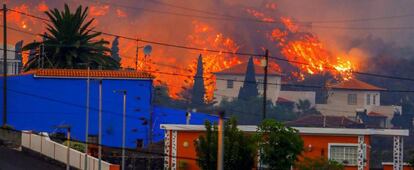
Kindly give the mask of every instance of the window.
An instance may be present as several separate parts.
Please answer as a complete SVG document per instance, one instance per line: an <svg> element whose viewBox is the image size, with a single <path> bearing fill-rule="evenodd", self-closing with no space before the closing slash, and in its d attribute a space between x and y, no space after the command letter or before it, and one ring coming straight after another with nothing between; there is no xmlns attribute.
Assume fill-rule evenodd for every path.
<svg viewBox="0 0 414 170"><path fill-rule="evenodd" d="M371 95L369 94L367 94L366 99L366 105L370 105Z"/></svg>
<svg viewBox="0 0 414 170"><path fill-rule="evenodd" d="M227 80L227 88L233 88L234 86L234 81L232 80Z"/></svg>
<svg viewBox="0 0 414 170"><path fill-rule="evenodd" d="M376 95L377 97L376 93L374 96L373 94L373 105L376 105Z"/></svg>
<svg viewBox="0 0 414 170"><path fill-rule="evenodd" d="M262 79L257 79L258 90L263 90L264 88L264 80Z"/></svg>
<svg viewBox="0 0 414 170"><path fill-rule="evenodd" d="M332 160L342 163L346 165L357 165L358 155L358 149L357 145L330 145L329 148L329 159Z"/></svg>
<svg viewBox="0 0 414 170"><path fill-rule="evenodd" d="M348 105L356 105L357 103L357 94L348 94Z"/></svg>
<svg viewBox="0 0 414 170"><path fill-rule="evenodd" d="M143 140L144 139L137 139L136 142L136 148L142 148L144 143Z"/></svg>

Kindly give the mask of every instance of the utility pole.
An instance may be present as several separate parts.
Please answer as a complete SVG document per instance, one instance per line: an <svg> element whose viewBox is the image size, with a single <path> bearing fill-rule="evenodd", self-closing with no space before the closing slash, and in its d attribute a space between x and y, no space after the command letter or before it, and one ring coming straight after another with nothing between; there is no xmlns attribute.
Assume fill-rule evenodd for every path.
<svg viewBox="0 0 414 170"><path fill-rule="evenodd" d="M219 115L218 130L218 144L217 161L217 170L223 170L224 156L224 139L223 135L224 127L224 118L225 112L223 111L219 111Z"/></svg>
<svg viewBox="0 0 414 170"><path fill-rule="evenodd" d="M88 60L87 71L87 79L86 96L86 110L85 127L85 159L84 170L87 170L88 168L87 161L88 163L88 150L89 140L88 142L89 134L89 105L90 100L89 96L90 90L90 71L89 62Z"/></svg>
<svg viewBox="0 0 414 170"><path fill-rule="evenodd" d="M139 51L139 38L137 38L136 43L137 41L136 48L136 54L135 58L136 56L135 61L135 68L137 72L138 70L138 60L139 58L138 57L139 53L138 55Z"/></svg>
<svg viewBox="0 0 414 170"><path fill-rule="evenodd" d="M7 124L7 8L5 2L3 5L3 46L3 126L4 128Z"/></svg>
<svg viewBox="0 0 414 170"><path fill-rule="evenodd" d="M98 127L98 170L101 170L102 156L102 78L99 82L99 104Z"/></svg>
<svg viewBox="0 0 414 170"><path fill-rule="evenodd" d="M263 120L266 119L266 109L267 97L267 93L268 71L268 64L269 52L267 48L265 53L264 70L264 76L263 93L263 118L262 118Z"/></svg>

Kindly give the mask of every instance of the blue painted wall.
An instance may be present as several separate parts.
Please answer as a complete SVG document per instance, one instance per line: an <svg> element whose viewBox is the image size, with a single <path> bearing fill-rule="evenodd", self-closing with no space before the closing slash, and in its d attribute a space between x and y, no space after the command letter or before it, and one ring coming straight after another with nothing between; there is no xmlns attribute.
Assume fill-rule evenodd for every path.
<svg viewBox="0 0 414 170"><path fill-rule="evenodd" d="M72 137L78 140L85 141L86 83L86 79L76 78L67 79L61 78L37 78L32 75L23 75L21 76L13 76L8 78L8 124L19 130L30 130L48 132L54 132L59 131L55 126L66 124L71 125L72 129ZM142 118L149 119L150 111L154 109L154 130L153 137L154 141L159 141L163 139L163 131L159 129L159 125L164 124L185 123L185 111L159 107L151 107L150 101L152 84L152 80L127 80L103 79L103 106L102 141L103 145L114 146L121 147L122 137L122 94L112 92L115 90L127 90L127 114L126 147L135 148L137 139L141 139L146 143L148 139L148 126L143 124ZM89 135L98 135L98 104L99 80L90 80L90 110ZM206 120L215 121L217 117L199 113L193 113L191 124L201 124ZM1 96L0 105L2 108L3 98ZM0 95L4 96L1 90ZM3 79L1 79L1 88Z"/></svg>

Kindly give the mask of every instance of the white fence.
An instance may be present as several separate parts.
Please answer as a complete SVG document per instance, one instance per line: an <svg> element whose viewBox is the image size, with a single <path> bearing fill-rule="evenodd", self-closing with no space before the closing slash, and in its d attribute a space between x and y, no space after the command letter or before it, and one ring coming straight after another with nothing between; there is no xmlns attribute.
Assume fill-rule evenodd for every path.
<svg viewBox="0 0 414 170"><path fill-rule="evenodd" d="M22 147L35 151L41 154L58 161L66 164L67 160L67 154L68 148L64 145L57 143L53 141L46 135L41 136L36 134L32 134L31 132L22 132ZM85 158L85 154L74 149L70 149L70 166L79 169L84 169ZM92 156L88 156L88 170L98 170L98 159ZM102 170L119 170L119 166L108 163L102 160L101 165Z"/></svg>

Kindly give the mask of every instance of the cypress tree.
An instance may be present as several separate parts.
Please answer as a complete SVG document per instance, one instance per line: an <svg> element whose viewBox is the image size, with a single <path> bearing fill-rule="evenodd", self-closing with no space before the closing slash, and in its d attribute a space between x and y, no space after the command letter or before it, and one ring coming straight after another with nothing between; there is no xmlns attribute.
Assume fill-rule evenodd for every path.
<svg viewBox="0 0 414 170"><path fill-rule="evenodd" d="M111 52L111 57L118 62L122 61L121 60L121 58L119 54L119 37L115 37L112 43Z"/></svg>
<svg viewBox="0 0 414 170"><path fill-rule="evenodd" d="M205 90L203 76L203 68L202 55L200 54L198 58L197 66L197 70L194 79L193 90L192 95L192 99L191 101L192 105L196 107L201 105L204 104L204 100Z"/></svg>
<svg viewBox="0 0 414 170"><path fill-rule="evenodd" d="M246 72L244 81L243 85L240 89L238 97L239 100L247 100L253 97L257 97L258 95L257 83L256 82L254 66L253 59L254 58L250 57L248 62Z"/></svg>

